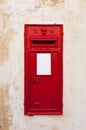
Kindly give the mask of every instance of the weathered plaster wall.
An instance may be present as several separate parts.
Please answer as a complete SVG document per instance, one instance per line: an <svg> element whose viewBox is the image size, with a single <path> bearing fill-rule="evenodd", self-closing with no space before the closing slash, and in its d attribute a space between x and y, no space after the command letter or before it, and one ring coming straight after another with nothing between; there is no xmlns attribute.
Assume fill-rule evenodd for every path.
<svg viewBox="0 0 86 130"><path fill-rule="evenodd" d="M85 103L86 95L86 1L84 0L27 0L0 0L0 130L82 130L86 130L86 101ZM64 102L63 107L64 112L63 116L34 116L32 117L24 116L24 110L23 106L24 100L24 24L29 23L33 24L34 23L40 24L38 23L59 23L64 24L64 50L63 55L64 69L63 74L64 72L64 80L63 85L64 89L63 91L64 95L63 98Z"/></svg>

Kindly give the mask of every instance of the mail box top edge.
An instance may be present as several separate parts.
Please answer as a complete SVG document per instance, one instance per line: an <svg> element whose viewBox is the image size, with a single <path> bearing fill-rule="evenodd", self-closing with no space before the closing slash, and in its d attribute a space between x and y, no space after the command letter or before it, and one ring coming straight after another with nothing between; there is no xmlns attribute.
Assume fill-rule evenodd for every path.
<svg viewBox="0 0 86 130"><path fill-rule="evenodd" d="M56 26L60 27L59 26L63 27L63 24L26 24L23 26L28 27L34 26L32 27L37 26L44 26L44 27L48 26L52 26L52 27Z"/></svg>

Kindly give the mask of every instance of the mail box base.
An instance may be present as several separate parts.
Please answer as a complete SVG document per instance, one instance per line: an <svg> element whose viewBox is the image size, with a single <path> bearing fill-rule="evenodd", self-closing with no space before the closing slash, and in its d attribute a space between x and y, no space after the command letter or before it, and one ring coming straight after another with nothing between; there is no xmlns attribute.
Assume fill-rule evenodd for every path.
<svg viewBox="0 0 86 130"><path fill-rule="evenodd" d="M63 115L63 112L27 112L29 113L25 113L25 115L29 116L38 115Z"/></svg>

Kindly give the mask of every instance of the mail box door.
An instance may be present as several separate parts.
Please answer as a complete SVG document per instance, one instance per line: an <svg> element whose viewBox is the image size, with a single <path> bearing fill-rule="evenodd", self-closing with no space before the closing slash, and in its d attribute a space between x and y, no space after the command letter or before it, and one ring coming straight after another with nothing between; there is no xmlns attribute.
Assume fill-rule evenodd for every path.
<svg viewBox="0 0 86 130"><path fill-rule="evenodd" d="M24 111L25 115L60 115L62 114L63 106L63 99L62 101L63 95L63 69L63 60L62 62L63 54L62 56L63 50L63 25L59 25L55 24L54 25L46 24L35 25L31 24L31 25L26 24L25 26L24 41L24 62L25 60L24 68L25 72L24 79L25 90L24 91Z"/></svg>
<svg viewBox="0 0 86 130"><path fill-rule="evenodd" d="M57 52L31 52L30 55L30 76L31 74L30 80L30 84L31 86L29 90L30 97L29 98L30 112L34 113L38 113L44 114L40 112L43 112L47 113L50 112L56 112L60 111L61 113L61 91L59 75L62 72L58 71L60 70L60 66L59 53Z"/></svg>

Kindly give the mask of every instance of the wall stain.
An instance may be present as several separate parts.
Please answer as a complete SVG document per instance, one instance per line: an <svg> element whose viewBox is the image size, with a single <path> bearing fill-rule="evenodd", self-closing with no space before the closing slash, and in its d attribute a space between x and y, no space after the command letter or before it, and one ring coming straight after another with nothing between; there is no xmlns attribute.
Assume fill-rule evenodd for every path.
<svg viewBox="0 0 86 130"><path fill-rule="evenodd" d="M3 18L3 27L4 29L8 26L9 22L10 15L6 13L3 12L2 16Z"/></svg>
<svg viewBox="0 0 86 130"><path fill-rule="evenodd" d="M1 31L0 34L0 64L3 64L5 60L8 60L9 56L9 44L8 44L12 38L13 37L13 33L14 33L12 28L9 28L11 29L7 29L9 30L5 33Z"/></svg>
<svg viewBox="0 0 86 130"><path fill-rule="evenodd" d="M0 4L2 4L4 1L5 0L0 0Z"/></svg>
<svg viewBox="0 0 86 130"><path fill-rule="evenodd" d="M10 98L9 93L9 86L8 85L6 86L0 84L0 130L9 130L10 125L12 124L12 120L13 116L10 110L9 99Z"/></svg>
<svg viewBox="0 0 86 130"><path fill-rule="evenodd" d="M51 0L52 5L55 6L56 4L64 2L64 0Z"/></svg>
<svg viewBox="0 0 86 130"><path fill-rule="evenodd" d="M5 126L10 126L12 124L12 120L13 116L10 109L9 99L11 99L10 95L9 94L9 87L10 86L6 85L4 90L4 94L5 104L5 118L4 122Z"/></svg>
<svg viewBox="0 0 86 130"><path fill-rule="evenodd" d="M5 106L4 95L2 86L0 84L0 126L1 128L4 123L3 122L5 119Z"/></svg>
<svg viewBox="0 0 86 130"><path fill-rule="evenodd" d="M35 10L40 8L45 5L48 6L52 7L58 5L56 4L62 3L65 1L63 0L49 0L51 1L46 0L42 0L36 5L35 6Z"/></svg>
<svg viewBox="0 0 86 130"><path fill-rule="evenodd" d="M52 125L51 130L58 130L58 128L54 126L53 127Z"/></svg>
<svg viewBox="0 0 86 130"><path fill-rule="evenodd" d="M41 1L43 5L46 4L47 0L41 0Z"/></svg>
<svg viewBox="0 0 86 130"><path fill-rule="evenodd" d="M0 9L0 16L1 20L0 27L0 62L1 66L5 61L7 61L9 57L9 44L13 36L14 32L12 27L9 27L9 23L10 25L9 21L10 15L9 15L2 10L4 9Z"/></svg>

